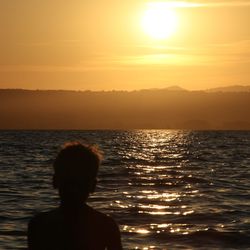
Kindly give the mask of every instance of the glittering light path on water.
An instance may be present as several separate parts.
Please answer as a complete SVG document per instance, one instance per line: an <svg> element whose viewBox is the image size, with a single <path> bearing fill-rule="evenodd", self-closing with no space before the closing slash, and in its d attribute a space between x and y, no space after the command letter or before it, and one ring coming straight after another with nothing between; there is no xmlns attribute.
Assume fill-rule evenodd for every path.
<svg viewBox="0 0 250 250"><path fill-rule="evenodd" d="M26 235L27 221L35 212L56 207L58 201L56 192L52 189L51 182L52 171L51 164L59 146L66 141L81 140L99 144L101 148L105 153L105 159L99 174L99 182L96 192L89 200L89 204L97 209L114 217L120 225L124 249L208 249L223 248L246 249L250 246L250 181L250 132L240 132L145 130L133 131L0 131L0 175L5 177L0 185L0 243L0 249L24 249L26 245Z"/></svg>

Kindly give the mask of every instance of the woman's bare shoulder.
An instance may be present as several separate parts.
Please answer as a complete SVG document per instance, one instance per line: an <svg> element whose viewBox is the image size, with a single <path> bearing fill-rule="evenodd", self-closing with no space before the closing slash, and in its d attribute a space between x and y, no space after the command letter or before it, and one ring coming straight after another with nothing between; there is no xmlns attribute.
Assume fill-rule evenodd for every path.
<svg viewBox="0 0 250 250"><path fill-rule="evenodd" d="M99 222L100 223L104 223L111 226L117 226L116 222L115 221L111 216L101 212L91 207L89 207L89 212L88 210L89 216L89 218L94 219L94 220Z"/></svg>

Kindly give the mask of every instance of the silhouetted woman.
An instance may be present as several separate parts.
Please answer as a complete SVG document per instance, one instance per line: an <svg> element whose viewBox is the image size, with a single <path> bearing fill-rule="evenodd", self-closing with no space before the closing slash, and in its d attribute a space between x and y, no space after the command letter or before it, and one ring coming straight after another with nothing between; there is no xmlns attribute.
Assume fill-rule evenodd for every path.
<svg viewBox="0 0 250 250"><path fill-rule="evenodd" d="M96 184L96 178L101 159L101 155L96 148L77 143L72 143L65 146L59 153L54 163L53 187L58 189L61 203L59 207L53 210L41 213L31 219L28 228L28 250L72 250L122 250L119 228L112 218L95 210L87 205L86 201L90 193L94 192Z"/></svg>

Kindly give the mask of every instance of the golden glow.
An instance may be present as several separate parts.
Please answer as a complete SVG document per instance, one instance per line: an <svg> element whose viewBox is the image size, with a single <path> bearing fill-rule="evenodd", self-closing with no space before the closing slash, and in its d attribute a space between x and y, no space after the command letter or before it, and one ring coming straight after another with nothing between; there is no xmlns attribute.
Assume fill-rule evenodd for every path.
<svg viewBox="0 0 250 250"><path fill-rule="evenodd" d="M140 234L148 234L150 231L146 229L138 229L136 232Z"/></svg>
<svg viewBox="0 0 250 250"><path fill-rule="evenodd" d="M145 33L152 37L152 38L162 40L160 39L165 39L172 35L176 30L177 26L177 16L173 8L170 8L166 3L160 2L155 2L153 3L149 3L147 8L142 18L142 27Z"/></svg>
<svg viewBox="0 0 250 250"><path fill-rule="evenodd" d="M0 88L51 89L107 91L112 90L134 90L156 88L165 88L171 85L177 85L185 89L194 90L199 90L234 85L245 85L250 83L249 73L250 63L249 57L250 39L249 25L250 21L250 8L249 1L245 0L216 1L164 0L130 1L105 0L79 1L60 1L60 11L58 11L58 1L36 1L36 5L30 0L25 1L13 0L11 2L19 11L12 11L9 5L9 1L0 1L1 30L5 39L0 44ZM55 15L48 15L48 10Z"/></svg>

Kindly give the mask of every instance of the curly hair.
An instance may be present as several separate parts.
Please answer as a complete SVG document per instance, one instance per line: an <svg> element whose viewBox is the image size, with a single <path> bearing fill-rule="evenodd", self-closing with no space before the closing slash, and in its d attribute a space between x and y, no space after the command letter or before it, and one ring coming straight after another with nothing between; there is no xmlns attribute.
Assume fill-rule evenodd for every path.
<svg viewBox="0 0 250 250"><path fill-rule="evenodd" d="M58 154L54 162L53 166L55 175L59 180L64 179L71 176L82 176L86 180L90 181L96 178L99 167L101 162L103 158L103 154L102 153L97 146L89 145L78 142L67 142Z"/></svg>

